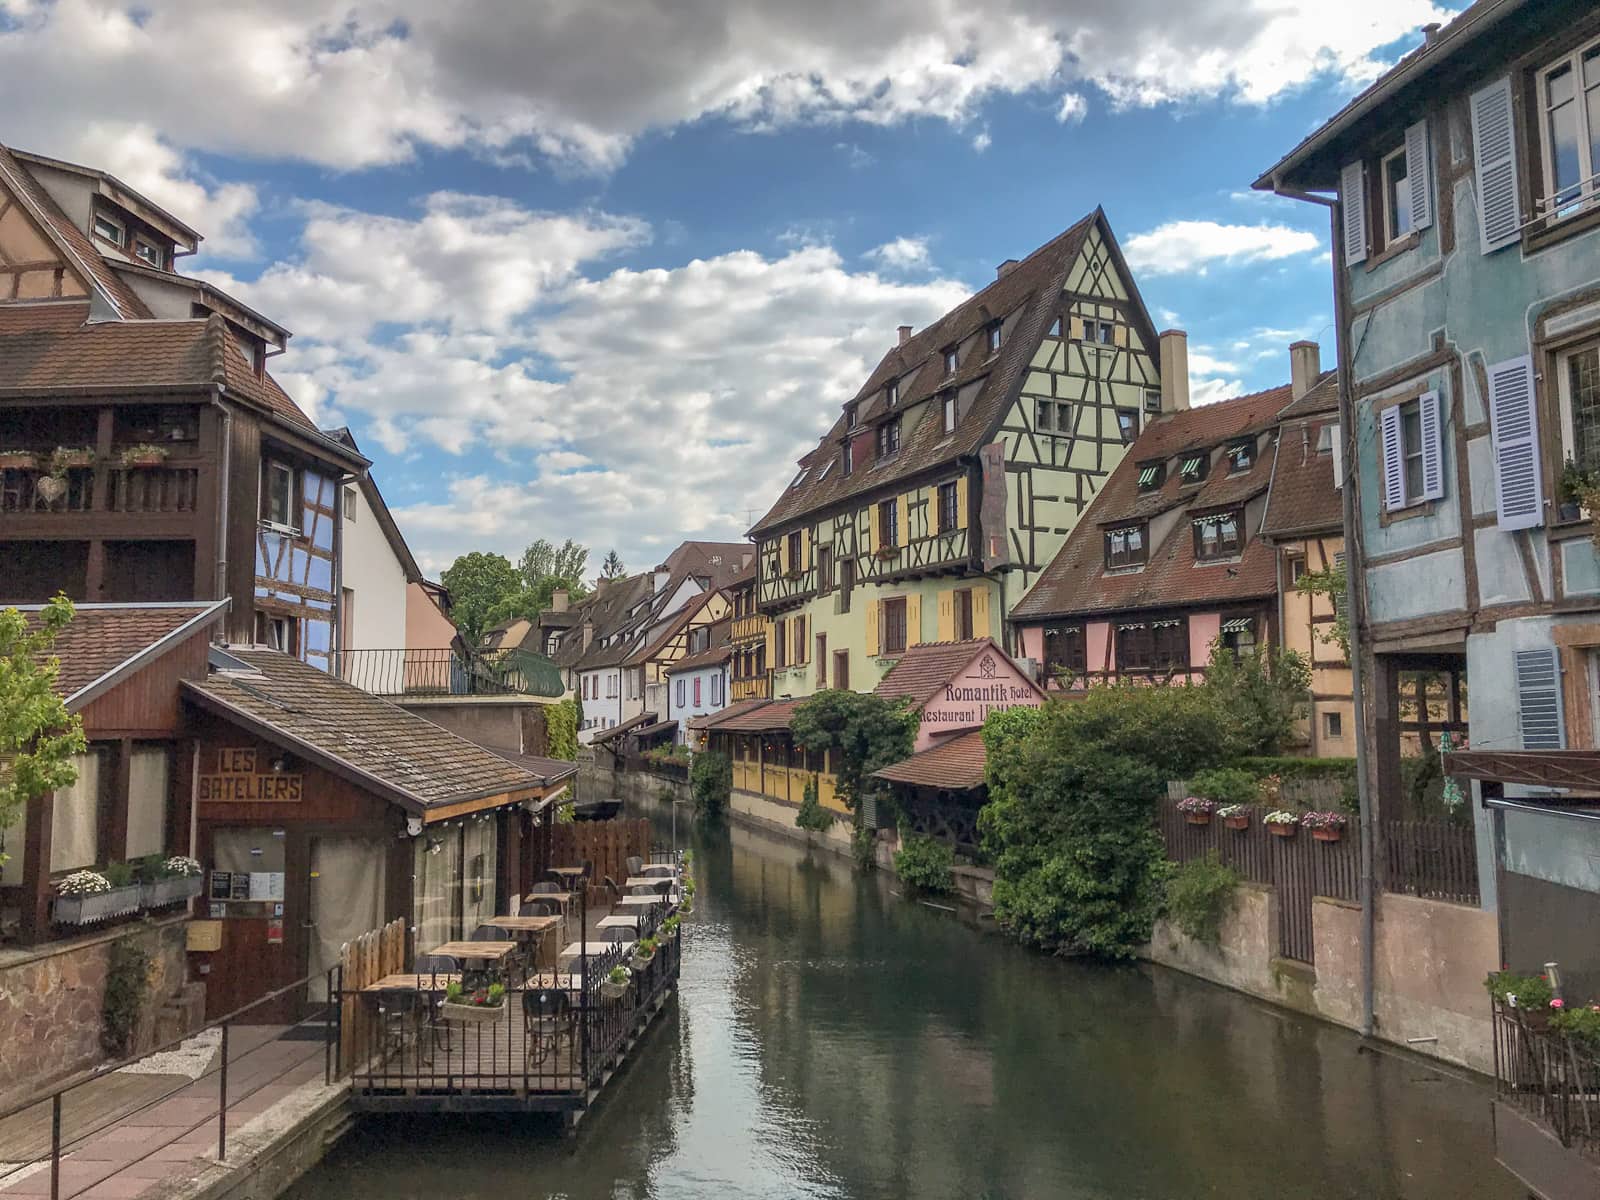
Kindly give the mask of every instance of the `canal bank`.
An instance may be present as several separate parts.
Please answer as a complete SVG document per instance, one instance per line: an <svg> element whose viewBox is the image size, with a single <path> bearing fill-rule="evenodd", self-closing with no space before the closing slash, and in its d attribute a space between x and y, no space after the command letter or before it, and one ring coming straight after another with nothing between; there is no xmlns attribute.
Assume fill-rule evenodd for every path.
<svg viewBox="0 0 1600 1200"><path fill-rule="evenodd" d="M574 1140L511 1118L367 1118L288 1194L295 1200L502 1195L585 1197L1037 1197L1286 1197L1295 1200L1513 1200L1520 1195L1493 1163L1488 1090L1412 1060L1362 1052L1354 1034L1152 965L1106 968L1045 958L894 897L888 877L857 875L844 858L733 825L717 833L693 832L699 890L688 933L679 996ZM689 821L679 812L679 840L690 839Z"/></svg>

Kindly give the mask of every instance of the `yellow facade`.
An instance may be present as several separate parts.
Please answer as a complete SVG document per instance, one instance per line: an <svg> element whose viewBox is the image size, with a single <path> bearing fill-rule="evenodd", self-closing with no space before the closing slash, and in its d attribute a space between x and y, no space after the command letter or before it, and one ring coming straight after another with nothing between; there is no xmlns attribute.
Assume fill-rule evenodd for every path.
<svg viewBox="0 0 1600 1200"><path fill-rule="evenodd" d="M1330 598L1310 593L1294 585L1295 563L1304 563L1305 569L1317 573L1335 564L1337 554L1342 560L1344 542L1340 535L1285 541L1280 544L1282 646L1304 656L1312 663L1312 711L1303 726L1310 754L1317 757L1354 757L1356 730L1353 709L1351 671L1340 646L1325 640L1332 632L1334 612Z"/></svg>

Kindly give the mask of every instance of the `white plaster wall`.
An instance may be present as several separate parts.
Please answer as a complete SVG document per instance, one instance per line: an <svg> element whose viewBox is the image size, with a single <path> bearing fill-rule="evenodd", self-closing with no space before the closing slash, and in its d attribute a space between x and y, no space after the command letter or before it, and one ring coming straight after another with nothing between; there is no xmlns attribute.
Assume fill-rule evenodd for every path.
<svg viewBox="0 0 1600 1200"><path fill-rule="evenodd" d="M679 721L677 740L684 743L687 730L687 720L718 711L727 705L729 679L727 664L720 664L674 674L668 677L665 719L675 719ZM713 679L721 678L721 703L713 704ZM685 703L681 706L677 701L677 687L680 680L685 684ZM696 679L700 682L701 702L698 706L694 702L694 687Z"/></svg>
<svg viewBox="0 0 1600 1200"><path fill-rule="evenodd" d="M341 587L354 592L354 612L350 641L344 648L362 650L402 649L406 647L407 582L403 566L390 545L360 487L352 484L356 499L355 520L344 520L341 562Z"/></svg>
<svg viewBox="0 0 1600 1200"><path fill-rule="evenodd" d="M1517 549L1513 535L1502 532L1496 528L1484 528L1475 531L1474 537L1481 603L1487 605L1531 601L1521 557Z"/></svg>
<svg viewBox="0 0 1600 1200"><path fill-rule="evenodd" d="M1458 547L1440 552L1367 568L1368 594L1372 611L1382 613L1385 621L1399 620L1466 608L1463 555Z"/></svg>

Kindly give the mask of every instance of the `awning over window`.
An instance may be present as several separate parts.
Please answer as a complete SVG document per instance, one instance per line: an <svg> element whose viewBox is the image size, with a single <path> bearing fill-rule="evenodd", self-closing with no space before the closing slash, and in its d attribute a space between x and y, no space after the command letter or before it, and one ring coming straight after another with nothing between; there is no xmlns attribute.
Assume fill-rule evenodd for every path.
<svg viewBox="0 0 1600 1200"><path fill-rule="evenodd" d="M1221 634L1231 634L1253 632L1254 618L1246 617L1225 620L1221 626Z"/></svg>
<svg viewBox="0 0 1600 1200"><path fill-rule="evenodd" d="M1166 628L1179 626L1180 622L1176 617L1171 619L1159 620L1151 622L1151 628Z"/></svg>
<svg viewBox="0 0 1600 1200"><path fill-rule="evenodd" d="M1141 487L1150 487L1154 482L1159 468L1155 466L1148 466L1141 469L1138 478L1138 485Z"/></svg>

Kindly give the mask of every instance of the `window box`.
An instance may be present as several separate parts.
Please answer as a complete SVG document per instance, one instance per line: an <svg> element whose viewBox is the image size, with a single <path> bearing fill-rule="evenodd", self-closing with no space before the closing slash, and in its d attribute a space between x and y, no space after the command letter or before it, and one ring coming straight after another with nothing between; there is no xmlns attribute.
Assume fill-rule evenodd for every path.
<svg viewBox="0 0 1600 1200"><path fill-rule="evenodd" d="M498 1004L476 1004L446 1001L440 1004L439 1011L442 1019L454 1022L479 1024L497 1022L505 1016L507 1009L503 1000Z"/></svg>
<svg viewBox="0 0 1600 1200"><path fill-rule="evenodd" d="M144 883L140 885L141 896L140 900L141 906L147 909L159 908L184 903L201 893L202 887L202 876L172 877Z"/></svg>
<svg viewBox="0 0 1600 1200"><path fill-rule="evenodd" d="M92 467L95 461L94 451L88 448L76 447L58 447L54 452L51 459L51 469L57 473L72 469L80 469Z"/></svg>
<svg viewBox="0 0 1600 1200"><path fill-rule="evenodd" d="M8 469L21 470L33 470L37 468L38 462L38 456L34 453L22 451L0 451L0 470Z"/></svg>
<svg viewBox="0 0 1600 1200"><path fill-rule="evenodd" d="M85 895L56 897L52 903L52 918L58 925L85 925L137 913L141 905L142 885L134 884Z"/></svg>
<svg viewBox="0 0 1600 1200"><path fill-rule="evenodd" d="M875 557L880 561L888 561L894 559L899 553L898 547L880 547L875 553Z"/></svg>

